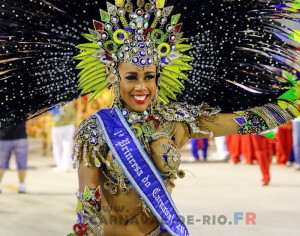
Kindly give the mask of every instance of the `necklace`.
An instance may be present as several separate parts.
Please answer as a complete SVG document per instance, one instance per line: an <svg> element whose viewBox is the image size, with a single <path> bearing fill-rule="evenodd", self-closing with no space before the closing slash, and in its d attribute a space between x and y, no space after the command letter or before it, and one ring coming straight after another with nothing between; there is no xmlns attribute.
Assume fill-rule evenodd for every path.
<svg viewBox="0 0 300 236"><path fill-rule="evenodd" d="M124 108L123 110L122 108L122 113L125 118L126 119L135 135L140 141L143 146L150 156L151 154L150 142L153 141L152 135L153 136L156 132L160 125L160 121L157 117L146 110L142 112L136 112L127 110L129 109Z"/></svg>
<svg viewBox="0 0 300 236"><path fill-rule="evenodd" d="M147 110L142 112L132 112L125 108L121 111L127 121L131 126L132 131L133 130L137 137L139 137L143 134L147 136L150 136L154 134L157 130L160 125L159 119L153 115L150 115L150 114ZM139 123L142 125L137 125L135 124Z"/></svg>
<svg viewBox="0 0 300 236"><path fill-rule="evenodd" d="M142 112L134 112L127 110L129 109L124 108L122 111L122 113L125 118L128 122L128 123L133 124L145 122L146 118L149 117L149 112L146 110Z"/></svg>

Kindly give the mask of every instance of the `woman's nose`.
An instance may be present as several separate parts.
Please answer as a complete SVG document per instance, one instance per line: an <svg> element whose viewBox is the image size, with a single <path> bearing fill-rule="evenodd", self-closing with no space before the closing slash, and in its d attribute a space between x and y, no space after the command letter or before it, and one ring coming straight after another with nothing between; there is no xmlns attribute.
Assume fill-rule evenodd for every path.
<svg viewBox="0 0 300 236"><path fill-rule="evenodd" d="M138 81L135 87L135 89L139 91L143 91L147 90L147 89L146 85L144 81Z"/></svg>

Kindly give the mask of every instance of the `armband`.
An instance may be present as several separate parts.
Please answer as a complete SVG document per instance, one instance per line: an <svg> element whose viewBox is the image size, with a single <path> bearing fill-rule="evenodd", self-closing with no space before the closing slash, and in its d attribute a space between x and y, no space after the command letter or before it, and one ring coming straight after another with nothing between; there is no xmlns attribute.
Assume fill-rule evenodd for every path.
<svg viewBox="0 0 300 236"><path fill-rule="evenodd" d="M77 222L73 227L74 233L71 233L67 236L87 236L102 235L103 231L103 225L101 221L102 212L101 209L101 199L100 186L95 189L90 189L86 186L84 190L85 191L77 192L78 203L77 208L77 218L78 216Z"/></svg>
<svg viewBox="0 0 300 236"><path fill-rule="evenodd" d="M241 111L234 113L240 116L233 119L238 123L238 134L242 135L245 134L258 134L267 130L270 130L275 128L286 123L295 118L292 112L288 109L284 109L279 106L275 104L270 103L263 106L249 109L246 111Z"/></svg>

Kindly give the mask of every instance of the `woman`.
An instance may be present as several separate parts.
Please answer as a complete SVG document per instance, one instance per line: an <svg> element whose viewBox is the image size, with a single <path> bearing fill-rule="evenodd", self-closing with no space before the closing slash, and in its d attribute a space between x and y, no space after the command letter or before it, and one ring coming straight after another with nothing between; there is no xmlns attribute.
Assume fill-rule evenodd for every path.
<svg viewBox="0 0 300 236"><path fill-rule="evenodd" d="M138 137L156 167L163 177L170 194L174 185L174 180L178 177L184 177L184 172L179 170L180 156L179 149L191 138L207 138L213 134L214 137L237 134L239 129L243 129L243 126L238 124L235 119L242 118L235 114L220 114L206 106L192 107L202 113L191 115L191 109L184 109L182 104L173 103L157 108L158 105L154 105L154 109L151 113L151 105L156 103L155 98L158 89L157 84L157 68L153 64L142 71L129 63L121 62L118 69L121 78L119 86L121 101L116 102L117 108L122 109L126 120L133 127L139 127L145 122L150 120L153 124L157 126L151 138L147 137L147 133L143 133ZM95 208L94 215L95 217L97 210L102 213L94 224L88 221L82 220L88 226L87 231L95 235L171 235L168 233L160 233L159 222L147 207L139 195L133 188L122 172L106 143L96 117L92 117L84 122L78 131L76 138L75 157L78 165L79 181L79 201L85 202L80 204L88 204L82 197L89 191L85 188L96 190L100 185L101 200L92 204ZM89 214L81 206L79 212L80 219L89 218ZM181 119L176 118L176 111L185 112L186 116ZM101 136L92 141L95 130ZM135 121L131 120L131 114L140 115ZM174 116L165 116L166 109L169 115L174 111ZM158 132L163 134L155 137ZM103 209L110 209L101 211L100 204ZM94 129L89 128L92 123ZM259 129L264 130L263 125ZM77 227L83 227L81 223ZM196 117L191 120L191 116ZM89 134L89 138L84 136ZM92 151L96 147L96 151Z"/></svg>
<svg viewBox="0 0 300 236"><path fill-rule="evenodd" d="M2 85L4 93L19 89L26 92L25 101L36 97L38 101L24 106L23 101L14 101L21 96L14 92L6 99L4 111L14 108L13 112L5 113L3 120L6 127L18 119L31 118L46 110L51 105L69 101L81 94L93 93L92 99L100 95L107 87L112 87L115 99L113 108L99 111L82 123L75 136L74 160L79 174L78 209L78 219L72 235L189 235L170 196L176 177L184 177L184 171L179 169L180 158L179 149L191 138L200 138L236 134L259 134L287 122L299 115L299 91L296 69L283 59L295 62L299 59L296 49L281 40L289 34L297 40L297 33L286 30L277 20L284 17L297 22L298 18L292 14L298 7L284 4L276 0L267 2L254 0L240 1L215 0L213 9L210 1L171 1L167 6L164 0L139 0L135 3L129 0L116 0L114 4L107 1L107 11L102 9L103 1L23 1L4 5L3 16L9 13L9 21L3 20L3 50L22 47L13 58L3 53L5 60L1 75L7 76ZM101 22L93 19L92 29L85 27L91 23L86 20L95 14L95 7L100 7ZM71 57L78 53L75 46L82 51L74 58L81 61L76 67L80 71L77 77ZM22 22L23 9L27 9L24 20L34 29L29 33ZM286 79L275 73L275 69L286 73ZM88 42L82 43L79 33L90 31L83 34ZM6 80L15 75L24 76L19 80ZM183 38L183 28L190 40ZM185 25L180 24L180 11ZM210 107L206 102L215 107L219 104L220 109ZM12 38L8 32L17 32ZM176 103L176 94L180 94L177 100L183 103ZM18 57L24 52L27 57ZM11 68L12 64L20 67ZM32 86L32 81L39 81Z"/></svg>
<svg viewBox="0 0 300 236"><path fill-rule="evenodd" d="M103 235L145 235L159 226L159 223L149 209L147 209L138 193L129 184L105 143L104 137L98 138L97 143L103 143L99 147L101 151L94 152L101 164L99 173L99 168L95 162L91 157L93 146L83 140L84 135L90 133L92 138L92 133L86 129L89 123L97 124L93 117L84 122L78 132L76 139L78 146L75 155L79 161L79 192L82 196L85 188L96 189L99 185L101 189L101 207L105 209L112 209L110 212L102 211L103 217L108 224L103 223ZM198 138L209 137L208 133L198 133L191 125L195 125L196 121L190 122L187 121L177 122L173 116L170 121L165 120L160 112L165 108L159 108L162 110L154 110L153 114L149 113L143 120L139 120L133 126L139 126L154 115L153 122L159 123L155 132L163 132L162 137L153 138L151 143L141 143L151 156L153 162L165 179L169 193L175 185L174 180L177 176L184 177L184 172L179 169L180 155L179 150L191 137ZM120 82L120 93L123 106L130 112L135 112L142 113L148 109L155 96L157 89L157 79L156 66L152 65L144 70L140 70L129 63L124 62L119 64ZM232 114L228 114L216 115L207 109L207 113L203 117L199 116L201 122L217 136L228 134L236 134L238 126L234 119L238 115ZM214 123L206 119L214 117L217 119ZM87 151L84 151L84 145L87 145ZM98 134L102 133L97 126ZM174 104L174 110L179 108ZM125 188L125 193L122 193L122 188ZM167 232L160 235L169 235ZM122 208L121 212L115 211ZM135 220L137 223L130 223ZM110 224L113 221L117 222Z"/></svg>

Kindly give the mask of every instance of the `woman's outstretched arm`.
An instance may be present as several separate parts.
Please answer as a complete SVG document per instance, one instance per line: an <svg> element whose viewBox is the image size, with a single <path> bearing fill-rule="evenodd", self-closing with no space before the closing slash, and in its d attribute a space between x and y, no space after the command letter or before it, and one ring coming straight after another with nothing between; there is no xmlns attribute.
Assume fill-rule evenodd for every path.
<svg viewBox="0 0 300 236"><path fill-rule="evenodd" d="M292 105L285 108L285 109L274 103L270 103L259 107L250 108L244 111L240 111L232 113L224 114L226 113L210 114L203 114L199 116L197 121L192 125L187 123L190 136L190 138L196 138L215 137L228 135L241 134L239 135L248 134L258 134L265 133L296 118L294 107ZM201 132L197 132L197 129L206 131L206 133Z"/></svg>

